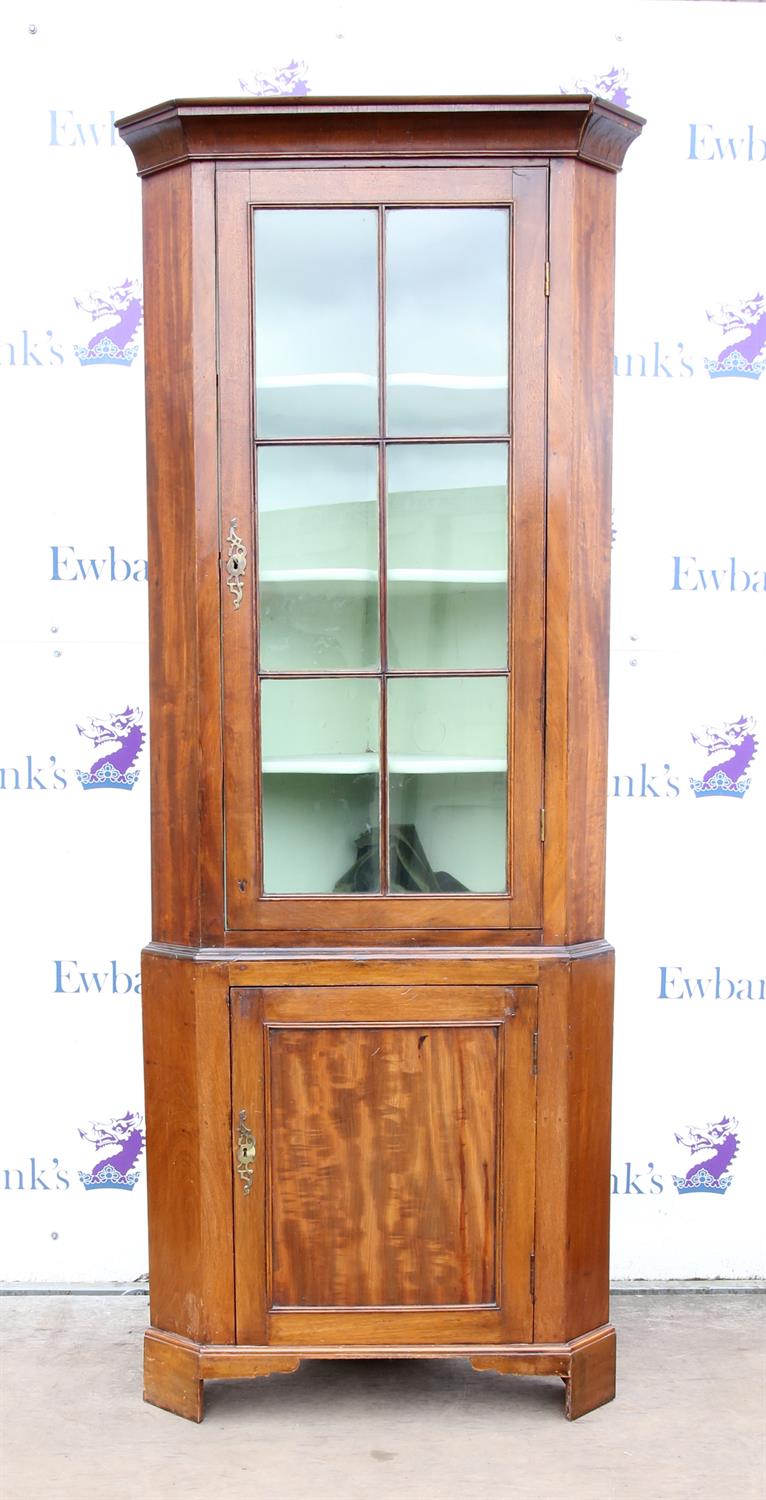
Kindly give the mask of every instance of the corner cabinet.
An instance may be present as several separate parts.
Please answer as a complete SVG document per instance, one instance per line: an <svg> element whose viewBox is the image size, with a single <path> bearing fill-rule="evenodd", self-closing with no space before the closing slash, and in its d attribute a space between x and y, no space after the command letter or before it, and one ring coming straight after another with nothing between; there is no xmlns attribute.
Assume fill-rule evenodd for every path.
<svg viewBox="0 0 766 1500"><path fill-rule="evenodd" d="M145 1398L200 1421L204 1380L293 1371L303 1358L468 1357L478 1369L562 1376L571 1418L614 1395L614 1332L607 1318L612 954L603 937L614 212L615 174L643 121L603 100L576 98L201 101L166 104L119 123L143 177L150 543L153 938L143 958L152 1327L145 1338Z"/></svg>

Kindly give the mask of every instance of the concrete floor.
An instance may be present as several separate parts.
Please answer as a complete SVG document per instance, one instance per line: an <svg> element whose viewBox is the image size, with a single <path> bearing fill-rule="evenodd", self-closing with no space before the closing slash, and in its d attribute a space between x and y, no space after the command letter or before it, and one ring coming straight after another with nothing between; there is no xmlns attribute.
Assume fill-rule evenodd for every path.
<svg viewBox="0 0 766 1500"><path fill-rule="evenodd" d="M456 1500L465 1496L554 1500L762 1500L766 1490L763 1389L764 1295L739 1294L615 1296L612 1313L620 1336L618 1401L569 1425L563 1418L563 1387L558 1379L527 1379L474 1372L466 1362L305 1363L296 1374L248 1383L207 1383L207 1419L198 1427L141 1403L141 1340L148 1304L140 1297L0 1297L3 1332L3 1500L166 1500L250 1500Z"/></svg>

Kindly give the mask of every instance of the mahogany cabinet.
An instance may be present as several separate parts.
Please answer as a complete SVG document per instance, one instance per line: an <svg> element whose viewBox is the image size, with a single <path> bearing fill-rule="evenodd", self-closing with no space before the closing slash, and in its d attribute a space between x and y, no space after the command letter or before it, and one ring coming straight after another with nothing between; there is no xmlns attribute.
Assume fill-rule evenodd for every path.
<svg viewBox="0 0 766 1500"><path fill-rule="evenodd" d="M144 1013L152 1324L144 1351L146 1400L200 1421L204 1380L294 1370L303 1358L468 1357L478 1369L562 1376L570 1418L613 1396L615 1340L607 1309L612 953L603 936L615 172L643 121L604 101L580 96L547 98L187 101L163 105L120 122L143 177L150 566L153 939L144 954Z"/></svg>

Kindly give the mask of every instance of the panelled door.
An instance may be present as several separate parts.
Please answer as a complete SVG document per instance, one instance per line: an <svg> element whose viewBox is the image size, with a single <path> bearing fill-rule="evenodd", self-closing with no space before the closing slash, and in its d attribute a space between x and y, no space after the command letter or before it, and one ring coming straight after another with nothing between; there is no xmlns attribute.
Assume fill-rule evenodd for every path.
<svg viewBox="0 0 766 1500"><path fill-rule="evenodd" d="M416 987L270 988L232 990L233 1124L237 1343L326 1344L525 1342L532 1339L532 1265L534 1209L536 987L435 986Z"/></svg>
<svg viewBox="0 0 766 1500"><path fill-rule="evenodd" d="M217 170L220 458L227 924L230 931L537 929L540 925L543 677L547 168L413 165Z"/></svg>

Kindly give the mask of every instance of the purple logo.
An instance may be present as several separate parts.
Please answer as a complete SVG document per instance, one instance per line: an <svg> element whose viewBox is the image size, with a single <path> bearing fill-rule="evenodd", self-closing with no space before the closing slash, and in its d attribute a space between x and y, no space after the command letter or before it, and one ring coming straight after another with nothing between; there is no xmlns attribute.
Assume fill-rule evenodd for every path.
<svg viewBox="0 0 766 1500"><path fill-rule="evenodd" d="M143 314L141 282L130 279L103 292L90 292L82 299L74 298L76 307L97 326L88 343L74 346L74 352L82 366L107 365L130 367L138 352L137 336Z"/></svg>
<svg viewBox="0 0 766 1500"><path fill-rule="evenodd" d="M722 304L706 313L708 320L722 330L717 341L724 343L716 359L704 358L704 365L711 378L744 378L758 380L766 367L766 310L763 294L757 293L752 297L733 304Z"/></svg>
<svg viewBox="0 0 766 1500"><path fill-rule="evenodd" d="M575 79L571 88L560 88L561 93L577 92L591 94L610 101L621 107L630 107L631 96L628 90L628 72L624 69L616 66L607 72L596 73L588 77Z"/></svg>
<svg viewBox="0 0 766 1500"><path fill-rule="evenodd" d="M268 96L306 96L310 91L307 75L308 70L305 61L291 60L287 65L275 67L266 72L255 72L239 79L241 91L250 95L259 97Z"/></svg>
<svg viewBox="0 0 766 1500"><path fill-rule="evenodd" d="M706 751L710 764L701 779L690 777L690 785L696 797L726 796L742 799L751 785L751 778L747 773L757 751L758 743L755 733L755 719L743 717L719 727L706 726L699 735L692 733L692 741Z"/></svg>
<svg viewBox="0 0 766 1500"><path fill-rule="evenodd" d="M723 1196L734 1180L728 1170L739 1149L738 1122L732 1117L723 1117L719 1122L709 1124L702 1130L690 1126L685 1136L676 1133L675 1140L691 1153L692 1161L685 1176L673 1175L673 1180L679 1195L702 1193Z"/></svg>
<svg viewBox="0 0 766 1500"><path fill-rule="evenodd" d="M79 1129L79 1136L94 1147L98 1159L89 1172L78 1171L78 1177L87 1191L98 1189L113 1189L132 1191L141 1174L135 1165L145 1146L145 1138L142 1115L127 1113L124 1117L112 1119L108 1122L91 1121L85 1129Z"/></svg>
<svg viewBox="0 0 766 1500"><path fill-rule="evenodd" d="M77 778L84 790L107 788L131 791L140 773L133 767L145 741L145 733L140 723L142 715L141 710L127 707L122 713L114 714L102 719L90 718L87 727L77 724L78 733L104 752L93 763L88 771L76 770Z"/></svg>

